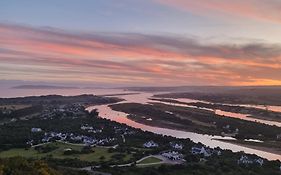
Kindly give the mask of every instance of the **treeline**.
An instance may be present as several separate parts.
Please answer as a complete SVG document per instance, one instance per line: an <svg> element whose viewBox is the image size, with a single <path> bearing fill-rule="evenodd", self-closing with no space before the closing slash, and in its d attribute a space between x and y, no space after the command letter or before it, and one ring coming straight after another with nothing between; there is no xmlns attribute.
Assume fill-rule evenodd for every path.
<svg viewBox="0 0 281 175"><path fill-rule="evenodd" d="M87 94L83 94L85 95L71 96L52 95L42 96L31 96L27 97L7 98L0 98L0 105L17 104L39 104L44 105L48 104L52 105L57 104L55 105L62 104L68 104L81 103L86 104L84 103L95 104L102 104L113 103L121 101L120 99L112 97L113 98L108 97L104 97Z"/></svg>
<svg viewBox="0 0 281 175"><path fill-rule="evenodd" d="M222 92L210 92L206 93L202 92L197 92L171 93L155 95L154 97L169 98L186 98L200 100L207 101L215 103L220 103L241 104L247 104L268 105L281 105L281 93L280 88L275 90L271 89L264 90L262 89L259 90L255 89L241 90Z"/></svg>
<svg viewBox="0 0 281 175"><path fill-rule="evenodd" d="M262 167L256 165L248 166L240 166L235 162L231 162L227 160L221 161L213 160L205 163L189 163L185 165L177 165L171 166L167 165L155 166L140 168L134 166L130 167L116 168L103 167L102 171L109 172L115 175L125 175L123 174L130 175L280 175L281 173L277 165L279 162L270 162Z"/></svg>

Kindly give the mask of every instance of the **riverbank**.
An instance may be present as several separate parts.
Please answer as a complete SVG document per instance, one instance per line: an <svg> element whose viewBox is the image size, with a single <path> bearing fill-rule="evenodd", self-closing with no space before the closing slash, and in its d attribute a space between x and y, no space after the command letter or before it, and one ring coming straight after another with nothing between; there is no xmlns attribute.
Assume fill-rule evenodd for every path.
<svg viewBox="0 0 281 175"><path fill-rule="evenodd" d="M243 104L248 105L246 104L257 105L262 105L281 106L281 98L280 87L277 88L279 89L254 89L256 90L250 89L245 90L240 89L234 90L221 91L199 92L184 92L168 93L155 95L154 97L161 98L172 98L176 99L179 98L183 98L194 99L202 101L206 101L214 103L236 104Z"/></svg>
<svg viewBox="0 0 281 175"><path fill-rule="evenodd" d="M157 98L151 98L151 100L167 103L178 105L184 105L203 109L210 110L214 110L212 111L218 110L234 113L239 115L240 114L246 117L243 119L250 118L263 120L266 123L276 123L281 122L281 112L278 112L272 111L268 109L263 109L252 107L241 106L237 104L238 105L227 104L206 102L204 101L199 101L191 99L190 100L190 102L188 102L180 101L183 99L177 99ZM188 101L190 99L185 99ZM269 122L272 121L274 122Z"/></svg>
<svg viewBox="0 0 281 175"><path fill-rule="evenodd" d="M262 151L269 152L269 153L281 155L281 146L280 148L281 143L279 142L258 142L246 141L236 140L218 139L213 139L216 140L223 142L235 144L240 146L244 146L245 147Z"/></svg>
<svg viewBox="0 0 281 175"><path fill-rule="evenodd" d="M128 118L134 121L148 125L157 127L173 129L211 135L229 136L234 137L241 140L248 138L266 141L276 140L276 136L281 133L281 127L267 125L255 122L248 121L236 118L224 117L216 114L212 111L194 108L185 107L168 105L159 103L146 104L130 103L122 103L120 104L109 105L114 110L124 112L131 115L128 116Z"/></svg>

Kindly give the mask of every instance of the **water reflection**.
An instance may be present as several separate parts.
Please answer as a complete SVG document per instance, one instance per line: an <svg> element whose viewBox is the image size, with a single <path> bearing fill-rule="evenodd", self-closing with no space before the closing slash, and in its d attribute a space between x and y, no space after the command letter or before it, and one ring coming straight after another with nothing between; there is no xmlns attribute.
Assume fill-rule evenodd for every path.
<svg viewBox="0 0 281 175"><path fill-rule="evenodd" d="M191 105L176 103L164 102L158 101L162 103L176 106L187 107L202 109L212 111L216 112L214 113L216 114L227 117L238 118L244 120L261 123L269 125L281 127L281 123L279 122L267 120L262 119L258 119L251 117L251 114L245 114L230 112L217 109L215 110L209 108L199 107ZM187 103L196 103L196 102L212 104L212 103L209 102L196 100L183 98L176 99L176 101ZM248 105L230 105L231 106L239 106L252 107L254 106ZM228 105L230 104L219 103L216 104L227 105ZM275 106L268 106L268 108L272 107L273 108ZM276 108L274 109L279 109L277 108Z"/></svg>
<svg viewBox="0 0 281 175"><path fill-rule="evenodd" d="M242 151L251 154L255 154L262 157L266 158L270 160L274 160L278 159L281 160L281 155L269 153L264 151L248 148L241 146L219 141L214 139L233 139L235 138L216 136L204 135L191 132L179 131L178 130L162 128L150 126L138 123L133 121L128 118L126 113L115 111L106 105L101 105L97 106L93 106L88 108L88 110L97 109L101 117L109 119L117 122L126 124L133 127L143 129L141 130L153 132L159 134L171 136L179 138L188 138L197 143L200 142L204 144L213 148L218 146L223 149L229 149L235 152ZM118 96L123 99L127 100L119 103L122 103L132 102L145 104L149 102L154 102L148 99L154 94L146 93L142 93L140 94L129 95L123 96Z"/></svg>

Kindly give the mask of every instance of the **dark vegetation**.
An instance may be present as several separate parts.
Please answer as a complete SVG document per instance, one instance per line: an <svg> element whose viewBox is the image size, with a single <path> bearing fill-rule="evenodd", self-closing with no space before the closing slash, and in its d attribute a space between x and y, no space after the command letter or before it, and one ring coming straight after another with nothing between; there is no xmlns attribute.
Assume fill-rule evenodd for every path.
<svg viewBox="0 0 281 175"><path fill-rule="evenodd" d="M280 105L281 107L281 88L265 89L258 89L252 88L254 89L239 89L231 90L220 92L188 92L172 93L155 95L155 97L168 98L187 98L201 100L207 101L215 103L220 103L241 104L247 104L268 105Z"/></svg>
<svg viewBox="0 0 281 175"><path fill-rule="evenodd" d="M281 112L276 112L268 110L242 106L236 105L229 105L216 103L212 103L194 102L190 103L178 101L179 100L170 99L161 98L163 99L154 98L150 99L152 100L159 101L169 103L181 104L186 105L195 106L201 108L206 108L215 110L218 109L224 111L236 113L247 114L249 114L249 117L257 118L259 119L270 120L274 121L281 122Z"/></svg>
<svg viewBox="0 0 281 175"><path fill-rule="evenodd" d="M77 103L84 104L89 104L93 105L102 104L115 103L120 101L120 99L116 98L110 98L84 94L85 95L73 96L64 96L58 95L38 96L23 97L13 98L0 98L0 105L17 104L25 104L44 105L53 104L51 105L60 104L74 104L72 103L79 104Z"/></svg>
<svg viewBox="0 0 281 175"><path fill-rule="evenodd" d="M19 157L13 157L15 158L4 159L0 159L0 175L88 175L88 173L86 172L70 169L59 167L55 167L57 166L52 167L45 162L40 160L29 160Z"/></svg>
<svg viewBox="0 0 281 175"><path fill-rule="evenodd" d="M133 120L151 125L162 127L192 131L199 133L221 135L222 132L227 132L224 127L229 125L230 132L235 130L236 128L239 129L239 133L236 136L237 139L244 139L248 138L264 140L275 140L277 135L281 133L281 128L275 126L271 126L259 123L247 121L239 119L234 118L224 117L217 115L212 111L209 111L200 109L174 106L157 103L150 104L124 103L125 104L120 104L110 105L115 110L125 112L131 114L129 117ZM146 119L151 117L152 121ZM143 116L148 117L144 119Z"/></svg>
<svg viewBox="0 0 281 175"><path fill-rule="evenodd" d="M220 160L219 158L215 158L205 163L190 163L186 165L173 165L175 166L162 165L158 167L154 167L138 168L134 167L122 168L123 169L117 168L107 168L106 170L110 172L115 175L124 175L122 174L131 175L279 175L280 173L277 167L276 169L277 162L268 162L264 167L260 167L256 165L245 167L238 166L231 158L224 158L224 160Z"/></svg>
<svg viewBox="0 0 281 175"><path fill-rule="evenodd" d="M26 116L30 116L30 115L42 112L43 108L42 105L33 105L35 106L25 107L27 108L13 110L9 113L4 113L1 109L0 112L0 121L13 119L18 119Z"/></svg>

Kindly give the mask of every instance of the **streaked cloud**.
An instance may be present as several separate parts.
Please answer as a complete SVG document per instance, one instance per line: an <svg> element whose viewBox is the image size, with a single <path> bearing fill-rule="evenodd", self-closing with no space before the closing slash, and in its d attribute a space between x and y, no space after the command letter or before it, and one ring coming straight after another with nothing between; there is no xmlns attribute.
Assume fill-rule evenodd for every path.
<svg viewBox="0 0 281 175"><path fill-rule="evenodd" d="M229 18L229 16L239 16L245 18L245 17L250 19L266 21L277 23L281 24L281 16L280 12L281 6L281 1L279 0L237 0L233 1L223 0L156 0L157 2L182 9L198 15L217 16Z"/></svg>
<svg viewBox="0 0 281 175"><path fill-rule="evenodd" d="M153 85L156 81L158 85L168 85L172 84L184 85L188 84L192 85L213 84L227 85L252 84L280 84L281 75L275 73L281 71L281 46L277 44L259 43L251 41L246 44L241 45L228 43L213 43L207 40L196 37L169 35L153 35L137 33L130 33L76 32L57 29L7 24L0 24L0 79L11 79L61 81L78 82L105 82L133 85Z"/></svg>

